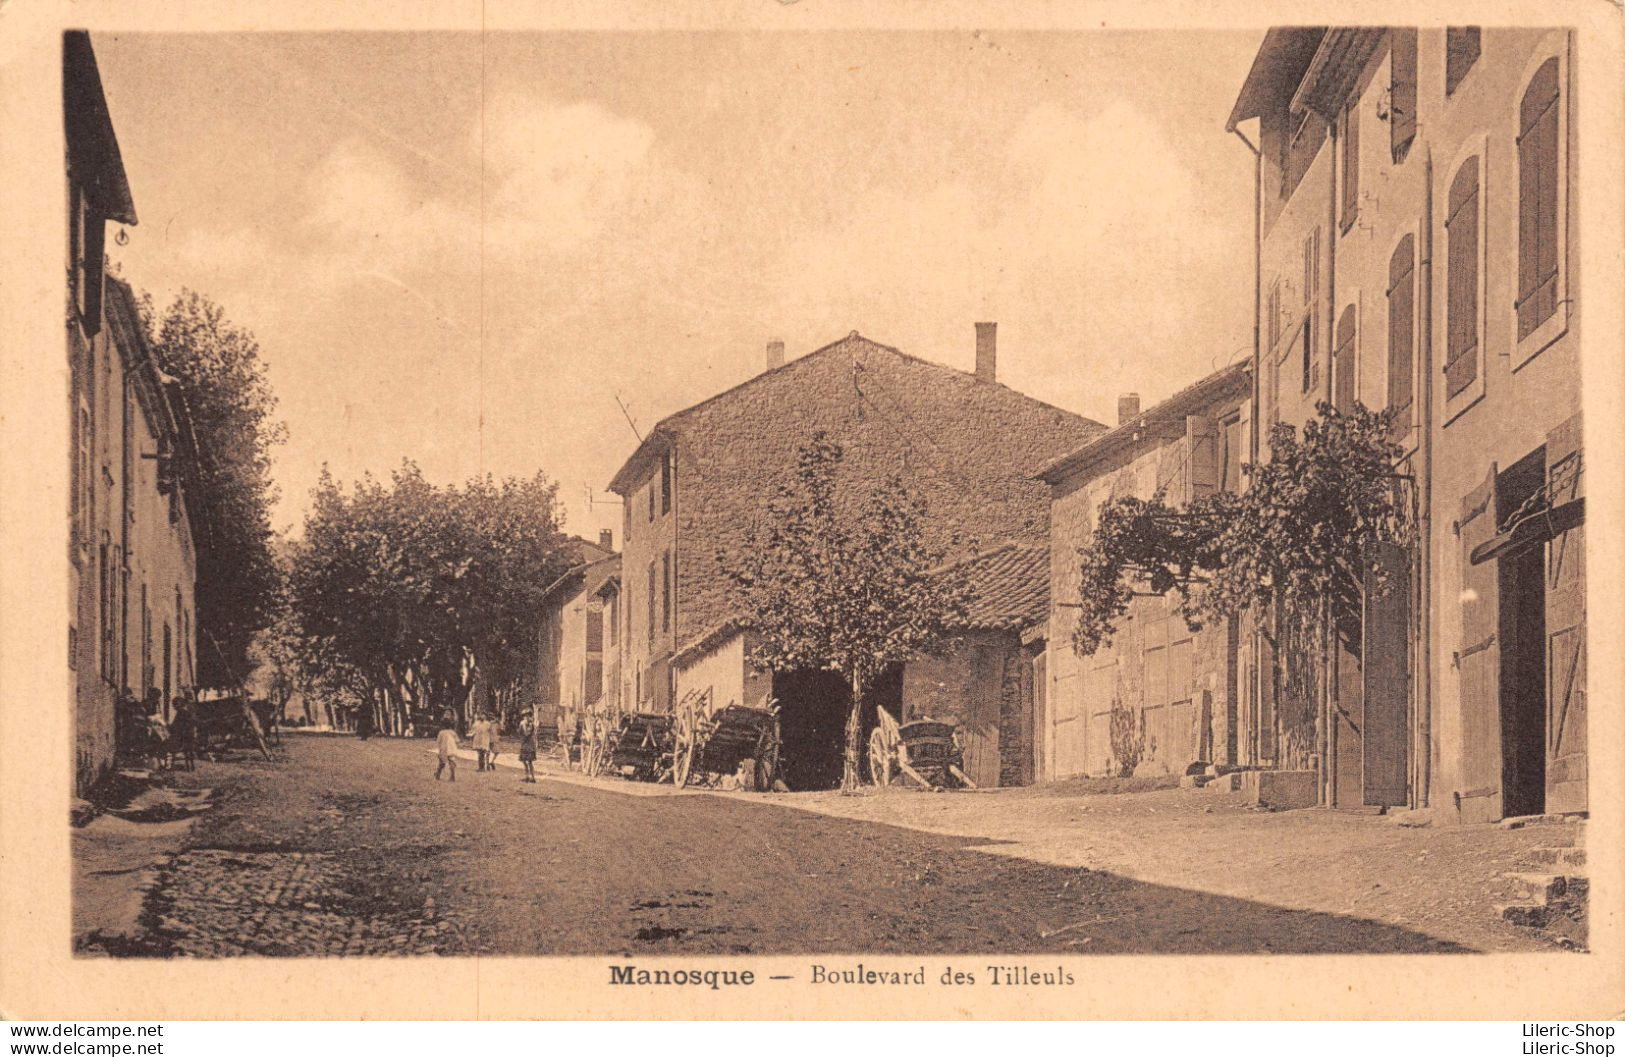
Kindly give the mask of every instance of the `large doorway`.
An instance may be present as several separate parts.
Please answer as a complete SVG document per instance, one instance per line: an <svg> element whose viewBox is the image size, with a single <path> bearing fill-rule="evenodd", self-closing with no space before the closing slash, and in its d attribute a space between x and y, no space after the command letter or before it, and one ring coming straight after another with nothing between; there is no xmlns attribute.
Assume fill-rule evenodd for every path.
<svg viewBox="0 0 1625 1057"><path fill-rule="evenodd" d="M842 674L814 669L773 675L773 694L780 707L781 775L786 784L794 791L835 789L840 786L843 770L845 726L849 712L850 689ZM902 667L889 668L870 688L866 695L861 734L865 743L876 722L876 707L886 707L895 717L901 715ZM866 748L859 757L866 760Z"/></svg>
<svg viewBox="0 0 1625 1057"><path fill-rule="evenodd" d="M1545 549L1541 539L1504 551L1498 559L1500 662L1500 711L1501 715L1503 815L1514 816L1544 813L1546 797L1546 676ZM1545 482L1545 451L1541 448L1502 473L1497 482L1497 523L1505 530L1532 501Z"/></svg>

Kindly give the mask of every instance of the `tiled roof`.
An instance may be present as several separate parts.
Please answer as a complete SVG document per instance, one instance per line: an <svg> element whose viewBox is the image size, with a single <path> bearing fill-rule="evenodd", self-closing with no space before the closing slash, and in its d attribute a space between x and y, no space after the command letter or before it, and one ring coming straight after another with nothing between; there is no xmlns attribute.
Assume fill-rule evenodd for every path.
<svg viewBox="0 0 1625 1057"><path fill-rule="evenodd" d="M1046 618L1049 604L1050 562L1049 547L1042 545L1010 543L944 567L939 575L964 575L969 581L970 597L966 627L974 629L1020 629Z"/></svg>

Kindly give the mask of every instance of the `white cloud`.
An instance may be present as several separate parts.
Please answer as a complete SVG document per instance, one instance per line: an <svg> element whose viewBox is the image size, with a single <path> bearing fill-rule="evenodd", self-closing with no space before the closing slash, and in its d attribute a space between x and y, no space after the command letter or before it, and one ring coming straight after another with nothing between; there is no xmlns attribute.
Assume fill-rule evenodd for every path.
<svg viewBox="0 0 1625 1057"><path fill-rule="evenodd" d="M568 251L592 242L626 212L647 205L656 182L650 155L656 136L647 124L617 115L592 102L564 103L517 93L501 93L491 98L476 136L483 139L484 166L489 194L487 201L487 241L501 252Z"/></svg>

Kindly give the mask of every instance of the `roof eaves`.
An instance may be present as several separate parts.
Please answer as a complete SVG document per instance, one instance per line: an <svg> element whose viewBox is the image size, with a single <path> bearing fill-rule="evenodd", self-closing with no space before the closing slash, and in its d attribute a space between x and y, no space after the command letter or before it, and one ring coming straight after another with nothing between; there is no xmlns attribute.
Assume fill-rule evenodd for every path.
<svg viewBox="0 0 1625 1057"><path fill-rule="evenodd" d="M1152 426L1186 413L1208 402L1221 399L1230 394L1232 387L1240 389L1240 381L1251 376L1251 362L1245 360L1200 379L1127 422L1113 428L1073 450L1043 465L1033 474L1033 478L1052 484L1135 440L1139 433Z"/></svg>

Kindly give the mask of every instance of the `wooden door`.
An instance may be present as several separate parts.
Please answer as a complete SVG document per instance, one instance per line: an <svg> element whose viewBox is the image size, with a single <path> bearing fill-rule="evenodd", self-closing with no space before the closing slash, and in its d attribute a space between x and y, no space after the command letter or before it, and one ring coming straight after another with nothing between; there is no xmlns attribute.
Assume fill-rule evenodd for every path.
<svg viewBox="0 0 1625 1057"><path fill-rule="evenodd" d="M1496 533L1496 467L1492 463L1485 481L1465 496L1456 529L1459 538L1461 635L1452 659L1458 673L1462 769L1461 787L1453 791L1462 821L1491 821L1501 816L1502 762L1499 689L1500 651L1497 637L1499 618L1498 564L1492 560L1475 565L1470 557L1474 548L1490 540Z"/></svg>
<svg viewBox="0 0 1625 1057"><path fill-rule="evenodd" d="M1585 811L1588 804L1587 788L1588 772L1586 690L1584 525L1580 524L1554 536L1547 545L1546 576L1547 691L1546 782L1546 810L1550 812ZM1581 417L1577 415L1549 435L1547 446L1547 480L1552 510L1582 499Z"/></svg>
<svg viewBox="0 0 1625 1057"><path fill-rule="evenodd" d="M1043 774L1043 762L1045 757L1044 738L1043 734L1048 720L1047 701L1047 652L1041 650L1031 658L1032 697L1033 701L1032 718L1032 727L1034 734L1029 775L1050 777Z"/></svg>
<svg viewBox="0 0 1625 1057"><path fill-rule="evenodd" d="M1364 736L1363 741L1363 804L1373 806L1401 806L1408 800L1410 721L1409 717L1410 575L1407 549L1397 544L1384 542L1371 548L1365 572L1363 611Z"/></svg>

